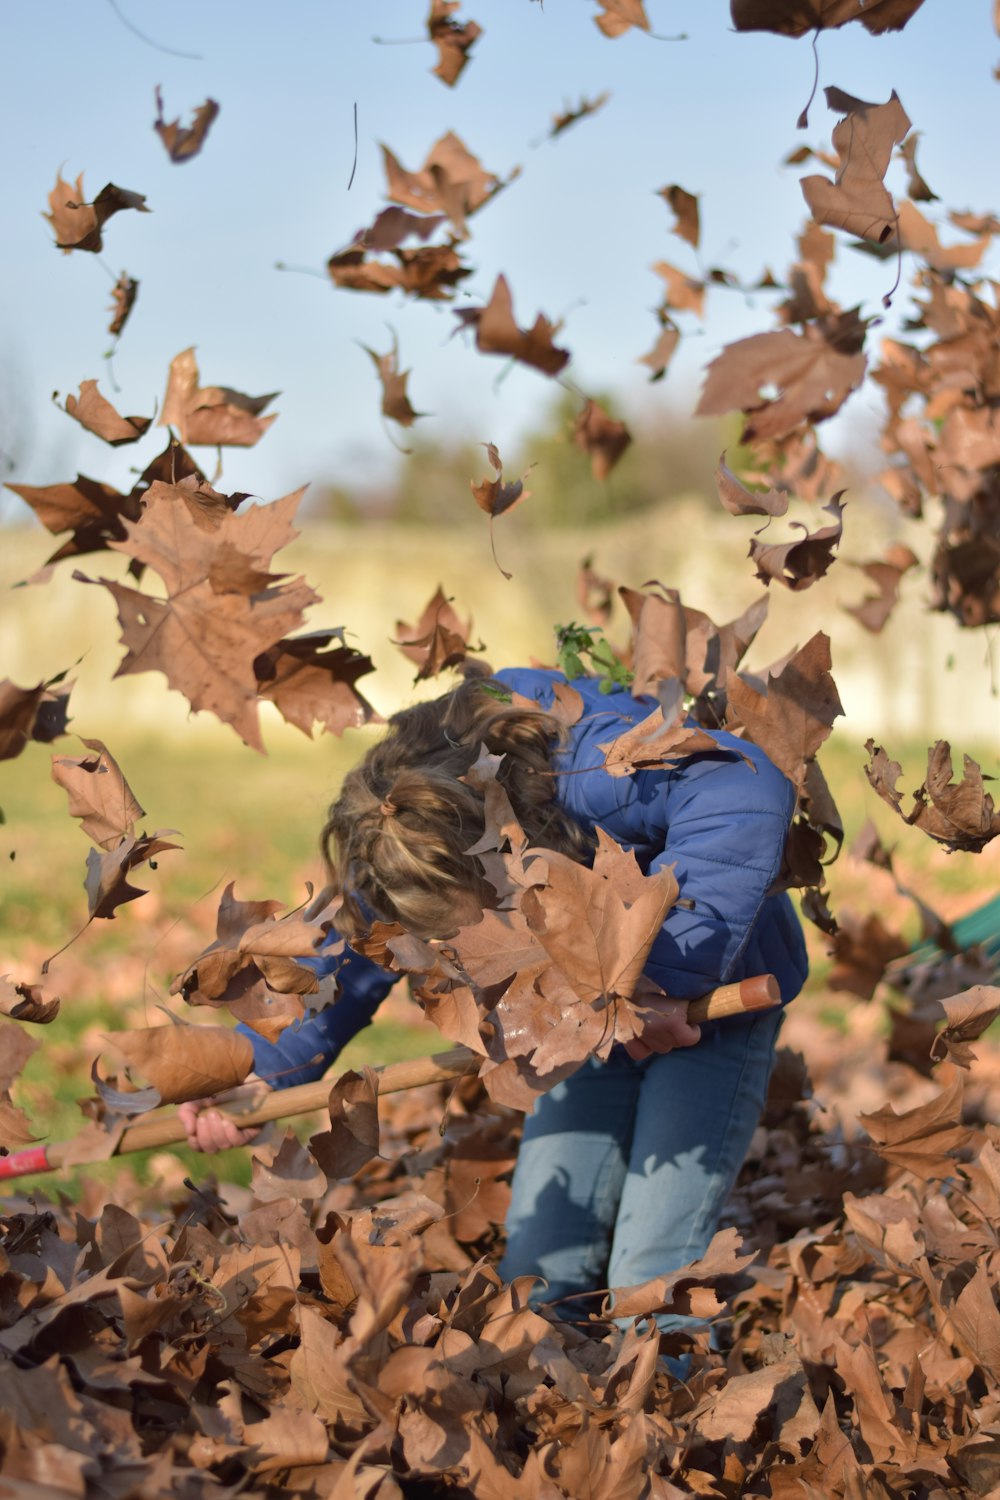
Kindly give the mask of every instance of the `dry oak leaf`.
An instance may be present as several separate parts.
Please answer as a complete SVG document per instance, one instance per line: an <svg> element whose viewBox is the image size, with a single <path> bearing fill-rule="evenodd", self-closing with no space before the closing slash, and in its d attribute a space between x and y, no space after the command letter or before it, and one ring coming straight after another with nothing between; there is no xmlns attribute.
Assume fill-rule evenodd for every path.
<svg viewBox="0 0 1000 1500"><path fill-rule="evenodd" d="M9 679L0 680L0 760L13 759L21 753L29 741L48 743L67 732L68 698L74 684L64 684L54 691L52 685L62 683L65 674L61 674L32 688L21 688Z"/></svg>
<svg viewBox="0 0 1000 1500"><path fill-rule="evenodd" d="M350 1069L335 1080L329 1096L330 1129L313 1135L309 1142L310 1151L328 1177L343 1178L351 1176L379 1153L380 1140L378 1110L378 1076L371 1067L365 1067L361 1073Z"/></svg>
<svg viewBox="0 0 1000 1500"><path fill-rule="evenodd" d="M833 129L833 143L841 161L834 182L820 175L807 176L799 183L815 221L842 230L879 244L892 234L898 221L894 204L883 180L894 150L912 126L894 90L886 104L873 104L855 98L834 87L824 90L829 107L844 115Z"/></svg>
<svg viewBox="0 0 1000 1500"><path fill-rule="evenodd" d="M521 909L529 929L565 976L575 994L585 1002L606 1004L613 999L630 999L641 976L649 950L678 895L677 881L668 867L651 876L643 876L633 854L621 848L602 830L598 828L598 847L592 869L553 851L534 851L529 873L533 883L522 898Z"/></svg>
<svg viewBox="0 0 1000 1500"><path fill-rule="evenodd" d="M967 1070L978 1055L967 1044L984 1033L1000 1013L1000 986L980 984L954 995L942 999L937 1002L945 1013L946 1024L935 1038L931 1048L931 1056L937 1061L948 1060Z"/></svg>
<svg viewBox="0 0 1000 1500"><path fill-rule="evenodd" d="M951 1153L965 1146L972 1138L972 1132L961 1124L963 1080L959 1075L952 1085L926 1103L898 1114L890 1104L870 1114L859 1113L858 1119L871 1138L878 1153L888 1161L924 1178L948 1177L954 1174L956 1163Z"/></svg>
<svg viewBox="0 0 1000 1500"><path fill-rule="evenodd" d="M796 37L821 29L834 29L858 19L872 35L902 29L920 7L924 0L731 0L731 17L736 31L765 30Z"/></svg>
<svg viewBox="0 0 1000 1500"><path fill-rule="evenodd" d="M67 791L70 815L81 819L81 828L95 844L106 850L114 848L133 831L135 823L144 816L144 810L135 797L115 759L100 740L83 738L82 742L93 754L81 757L52 757L51 778Z"/></svg>
<svg viewBox="0 0 1000 1500"><path fill-rule="evenodd" d="M808 588L825 575L834 561L833 552L839 545L842 536L844 507L840 499L841 491L822 508L836 517L834 524L810 533L802 523L793 523L805 533L800 540L778 544L762 543L756 536L751 540L749 554L756 566L755 576L767 585L775 580L795 592Z"/></svg>
<svg viewBox="0 0 1000 1500"><path fill-rule="evenodd" d="M913 792L913 806L909 813L903 812L901 795L894 785L901 772L900 764L892 760L870 739L865 746L871 759L864 772L872 787L901 817L950 849L980 852L1000 831L1000 812L995 809L993 798L985 791L983 774L978 763L965 755L963 779L954 784L950 743L940 740L928 749L928 766L924 782Z"/></svg>
<svg viewBox="0 0 1000 1500"><path fill-rule="evenodd" d="M88 899L89 919L112 919L118 907L142 896L146 892L128 883L128 876L132 870L163 852L181 847L164 836L177 831L165 828L150 835L129 833L118 844L102 852L93 847L87 855L87 873L84 884Z"/></svg>
<svg viewBox="0 0 1000 1500"><path fill-rule="evenodd" d="M633 440L624 422L611 418L601 405L588 398L574 425L573 438L574 444L590 457L593 477L600 482L606 479Z"/></svg>
<svg viewBox="0 0 1000 1500"><path fill-rule="evenodd" d="M383 415L405 427L409 427L422 415L412 407L407 394L406 385L410 372L400 372L398 362L398 345L394 335L392 347L387 353L381 355L367 346L361 345L374 363L382 389L381 411Z"/></svg>
<svg viewBox="0 0 1000 1500"><path fill-rule="evenodd" d="M253 664L259 698L274 703L285 720L312 738L314 724L319 723L325 731L339 736L348 728L381 721L373 707L354 686L358 679L374 670L371 657L344 644L343 630L318 630L280 640L256 657Z"/></svg>
<svg viewBox="0 0 1000 1500"><path fill-rule="evenodd" d="M175 429L182 444L249 447L256 444L276 418L277 413L261 418L260 413L277 397L277 392L257 397L251 397L227 387L199 387L199 373L193 346L179 353L171 362L163 405L157 424Z"/></svg>
<svg viewBox="0 0 1000 1500"><path fill-rule="evenodd" d="M506 180L487 171L454 132L448 132L432 145L421 168L414 172L404 169L389 148L382 146L388 200L425 214L445 214L452 222L456 236L460 239L468 238L467 219L519 175L516 167Z"/></svg>
<svg viewBox="0 0 1000 1500"><path fill-rule="evenodd" d="M485 650L481 642L478 647L470 646L469 640L472 624L471 618L463 622L452 607L452 601L444 595L440 584L417 622L412 625L397 619L395 645L400 647L404 655L419 667L414 682L435 677L446 668L461 665L468 653Z"/></svg>
<svg viewBox="0 0 1000 1500"><path fill-rule="evenodd" d="M843 606L846 612L854 616L863 627L873 633L881 632L899 597L899 587L902 576L920 561L911 549L901 544L895 544L889 547L883 559L854 565L875 587L878 593L866 596L859 605Z"/></svg>
<svg viewBox="0 0 1000 1500"><path fill-rule="evenodd" d="M242 1083L253 1066L253 1047L245 1035L228 1027L190 1024L175 1021L170 1025L112 1033L106 1039L125 1057L130 1070L135 1070L151 1084L166 1105L211 1096Z"/></svg>
<svg viewBox="0 0 1000 1500"><path fill-rule="evenodd" d="M804 786L808 765L831 732L834 719L844 712L831 672L830 640L824 632L817 632L806 644L783 664L781 670L769 677L766 695L760 693L730 669L726 685L730 707L742 725L745 736L765 751L771 761L800 789Z"/></svg>
<svg viewBox="0 0 1000 1500"><path fill-rule="evenodd" d="M723 415L741 409L747 418L741 441L785 438L806 422L816 423L833 415L863 379L867 362L860 348L845 353L829 341L818 325L808 325L801 334L788 329L757 334L728 344L710 365L696 415Z"/></svg>
<svg viewBox="0 0 1000 1500"><path fill-rule="evenodd" d="M113 315L107 329L110 335L118 338L123 331L137 297L139 281L130 277L123 271L119 276L112 290L112 304L109 310Z"/></svg>
<svg viewBox="0 0 1000 1500"><path fill-rule="evenodd" d="M198 154L204 144L209 129L221 109L217 102L209 98L194 110L192 125L181 127L179 118L171 122L164 121L161 91L157 86L155 93L157 116L153 127L163 143L171 160L176 163L183 163Z"/></svg>
<svg viewBox="0 0 1000 1500"><path fill-rule="evenodd" d="M613 39L623 34L633 27L649 31L650 24L644 8L643 0L596 0L602 9L602 14L594 17L595 23L604 35Z"/></svg>
<svg viewBox="0 0 1000 1500"><path fill-rule="evenodd" d="M63 180L60 173L57 177L56 185L49 195L50 212L42 215L51 223L55 236L55 246L67 253L73 250L98 252L103 248L102 227L112 215L124 209L135 209L142 212L149 212L145 205L145 196L107 183L93 202L88 204L83 201L83 173L79 175L74 186Z"/></svg>
<svg viewBox="0 0 1000 1500"><path fill-rule="evenodd" d="M699 198L675 183L658 190L658 195L664 199L675 215L675 223L670 231L697 250L700 240Z"/></svg>
<svg viewBox="0 0 1000 1500"><path fill-rule="evenodd" d="M667 723L662 708L658 709L615 740L599 744L597 748L605 753L604 769L613 777L629 776L639 770L660 768L698 752L717 752L719 747L716 741L700 728L675 722Z"/></svg>
<svg viewBox="0 0 1000 1500"><path fill-rule="evenodd" d="M134 416L122 417L111 403L99 393L97 379L81 381L79 397L67 395L64 410L87 430L92 432L112 446L118 446L136 441L144 435L152 422L152 418Z"/></svg>
<svg viewBox="0 0 1000 1500"><path fill-rule="evenodd" d="M107 579L99 580L115 598L126 653L115 674L162 670L171 686L185 695L195 710L207 709L232 726L246 743L263 752L258 719L258 682L253 662L302 623L304 609L318 598L301 577L271 587L264 572L273 553L296 535L291 523L301 491L238 515L223 513L211 531L195 526L187 509L150 490L140 522L126 523L127 539L114 547L154 569L164 581L167 597L161 600Z"/></svg>
<svg viewBox="0 0 1000 1500"><path fill-rule="evenodd" d="M482 27L472 20L463 22L453 19L454 12L459 9L462 0L431 0L430 12L426 23L430 39L438 49L438 62L432 72L448 85L453 87L469 60L469 50L483 33Z"/></svg>
<svg viewBox="0 0 1000 1500"><path fill-rule="evenodd" d="M514 320L512 297L506 277L499 275L489 301L484 308L462 310L456 313L462 327L474 327L477 347L481 352L503 354L552 376L560 372L570 359L569 351L557 347L552 340L561 325L553 323L541 312L530 329L520 329Z"/></svg>
<svg viewBox="0 0 1000 1500"><path fill-rule="evenodd" d="M547 138L554 139L581 119L597 112L606 103L610 96L609 91L603 91L592 99L582 97L575 109L567 107L560 113L553 116L553 123Z"/></svg>
<svg viewBox="0 0 1000 1500"><path fill-rule="evenodd" d="M726 464L723 451L714 477L719 498L725 509L734 515L764 515L774 517L783 516L787 511L789 500L788 493L771 487L765 491L752 491L746 488Z"/></svg>

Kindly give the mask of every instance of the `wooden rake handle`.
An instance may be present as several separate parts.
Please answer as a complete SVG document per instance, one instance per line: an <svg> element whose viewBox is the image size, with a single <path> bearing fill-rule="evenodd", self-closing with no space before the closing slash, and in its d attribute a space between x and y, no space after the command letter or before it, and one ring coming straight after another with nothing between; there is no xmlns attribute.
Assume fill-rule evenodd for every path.
<svg viewBox="0 0 1000 1500"><path fill-rule="evenodd" d="M468 1048L460 1046L444 1052L389 1064L375 1070L380 1095L456 1079L478 1067L480 1058ZM326 1107L332 1084L329 1078L280 1090L271 1090L264 1098L241 1107L235 1100L224 1111L239 1128L251 1128L279 1119L313 1112ZM690 1003L686 1015L692 1023L774 1008L780 1004L780 990L773 975L762 975L720 987ZM120 1155L182 1143L187 1137L176 1112L156 1114L125 1129L115 1155ZM61 1168L72 1143L58 1142L0 1157L0 1180Z"/></svg>

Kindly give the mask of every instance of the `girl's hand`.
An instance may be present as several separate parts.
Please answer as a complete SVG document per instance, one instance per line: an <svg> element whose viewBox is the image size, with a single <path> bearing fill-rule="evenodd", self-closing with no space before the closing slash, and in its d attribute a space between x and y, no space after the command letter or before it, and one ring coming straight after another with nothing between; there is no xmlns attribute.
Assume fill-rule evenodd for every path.
<svg viewBox="0 0 1000 1500"><path fill-rule="evenodd" d="M665 1054L677 1048L696 1045L702 1036L700 1027L687 1021L687 1002L673 999L647 981L641 981L632 999L642 1025L641 1035L625 1043L626 1052L635 1061L643 1061L655 1054Z"/></svg>
<svg viewBox="0 0 1000 1500"><path fill-rule="evenodd" d="M242 1129L220 1111L217 1099L205 1098L178 1104L177 1113L185 1128L188 1145L193 1149L209 1153L246 1145L255 1140L260 1134L259 1128Z"/></svg>

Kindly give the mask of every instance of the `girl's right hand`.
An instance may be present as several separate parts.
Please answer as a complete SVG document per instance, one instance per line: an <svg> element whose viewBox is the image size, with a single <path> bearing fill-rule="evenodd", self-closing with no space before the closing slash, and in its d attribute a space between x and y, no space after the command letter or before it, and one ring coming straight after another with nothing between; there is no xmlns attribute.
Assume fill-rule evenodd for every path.
<svg viewBox="0 0 1000 1500"><path fill-rule="evenodd" d="M209 1153L249 1144L259 1136L260 1128L241 1128L221 1112L214 1097L184 1102L177 1107L177 1114L184 1126L188 1145L193 1149Z"/></svg>

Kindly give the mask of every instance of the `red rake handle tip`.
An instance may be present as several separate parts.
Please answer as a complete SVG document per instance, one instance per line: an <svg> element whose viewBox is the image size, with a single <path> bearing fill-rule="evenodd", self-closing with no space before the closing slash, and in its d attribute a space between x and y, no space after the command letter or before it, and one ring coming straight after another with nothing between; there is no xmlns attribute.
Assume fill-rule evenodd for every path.
<svg viewBox="0 0 1000 1500"><path fill-rule="evenodd" d="M45 1172L51 1169L48 1159L48 1147L44 1145L30 1148L4 1156L0 1156L0 1180L10 1179L39 1172Z"/></svg>

